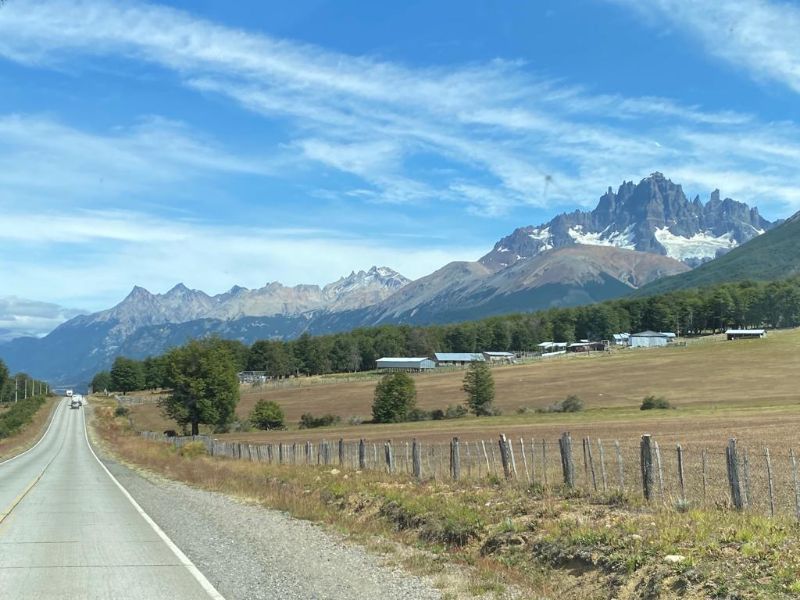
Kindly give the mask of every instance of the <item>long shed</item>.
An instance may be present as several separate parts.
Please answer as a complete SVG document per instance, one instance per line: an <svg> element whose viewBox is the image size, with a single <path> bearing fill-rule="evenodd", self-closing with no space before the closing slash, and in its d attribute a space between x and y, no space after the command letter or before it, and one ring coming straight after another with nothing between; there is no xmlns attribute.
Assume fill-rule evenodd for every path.
<svg viewBox="0 0 800 600"><path fill-rule="evenodd" d="M745 339L762 338L766 336L766 329L727 329L726 334L728 340Z"/></svg>
<svg viewBox="0 0 800 600"><path fill-rule="evenodd" d="M434 354L434 358L437 365L442 366L463 366L475 362L482 362L486 360L483 353L448 353L438 352Z"/></svg>
<svg viewBox="0 0 800 600"><path fill-rule="evenodd" d="M385 357L377 360L376 363L378 371L389 372L403 371L406 372L422 372L436 368L436 364L430 359L426 357Z"/></svg>

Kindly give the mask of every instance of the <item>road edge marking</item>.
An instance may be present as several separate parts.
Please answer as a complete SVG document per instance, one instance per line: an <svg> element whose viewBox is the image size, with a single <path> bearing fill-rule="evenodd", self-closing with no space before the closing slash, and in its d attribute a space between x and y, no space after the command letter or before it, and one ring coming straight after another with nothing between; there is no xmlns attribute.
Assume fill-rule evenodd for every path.
<svg viewBox="0 0 800 600"><path fill-rule="evenodd" d="M21 453L0 462L0 466L15 460L34 450L46 437L56 419L57 415L66 403L63 399L58 405L51 418L47 428L37 442L29 449Z"/></svg>
<svg viewBox="0 0 800 600"><path fill-rule="evenodd" d="M88 437L85 411L83 415L84 434L85 440L90 451L94 458L109 477L116 485L139 514L150 526L175 555L183 566L187 569L210 597L215 600L226 600L205 576L143 509L127 490L116 478L99 458L92 447Z"/></svg>

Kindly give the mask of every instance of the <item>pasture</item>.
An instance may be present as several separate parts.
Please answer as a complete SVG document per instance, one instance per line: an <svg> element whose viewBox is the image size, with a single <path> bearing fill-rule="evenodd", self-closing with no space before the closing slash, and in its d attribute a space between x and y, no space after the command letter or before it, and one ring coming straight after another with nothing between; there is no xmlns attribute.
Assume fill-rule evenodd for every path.
<svg viewBox="0 0 800 600"><path fill-rule="evenodd" d="M244 387L236 415L244 419L260 398L277 401L284 409L289 430L280 432L235 432L218 437L233 441L271 442L346 438L376 440L417 438L424 441L436 441L458 436L464 440L493 438L500 432L510 435L554 438L567 429L575 435L625 440L631 440L648 431L661 441L722 447L729 436L748 442L776 444L794 439L800 423L800 393L794 376L800 367L800 330L771 331L766 339L727 341L719 336L691 341L685 346L659 349L617 350L610 353L565 356L493 368L496 390L496 406L502 410L503 416L383 425L348 425L351 416L368 420L377 375L335 376L294 380L287 384ZM415 376L419 407L429 410L465 402L462 386L463 370ZM147 404L131 407L135 427L157 431L175 427L160 416L157 406ZM538 414L534 410L564 399L569 394L579 395L587 410L572 414ZM334 427L297 431L296 424L303 413L340 415L342 423ZM639 411L642 398L650 393L666 397L676 410Z"/></svg>

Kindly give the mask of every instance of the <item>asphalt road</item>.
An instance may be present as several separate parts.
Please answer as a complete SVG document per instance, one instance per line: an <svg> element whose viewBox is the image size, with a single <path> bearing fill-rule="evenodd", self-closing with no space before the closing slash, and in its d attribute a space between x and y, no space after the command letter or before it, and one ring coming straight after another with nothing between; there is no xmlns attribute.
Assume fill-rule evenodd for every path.
<svg viewBox="0 0 800 600"><path fill-rule="evenodd" d="M95 456L88 443L83 409L70 409L65 399L59 405L47 432L36 446L26 453L0 464L0 597L4 599L114 600L137 599L199 600L222 597L189 560L142 510Z"/></svg>

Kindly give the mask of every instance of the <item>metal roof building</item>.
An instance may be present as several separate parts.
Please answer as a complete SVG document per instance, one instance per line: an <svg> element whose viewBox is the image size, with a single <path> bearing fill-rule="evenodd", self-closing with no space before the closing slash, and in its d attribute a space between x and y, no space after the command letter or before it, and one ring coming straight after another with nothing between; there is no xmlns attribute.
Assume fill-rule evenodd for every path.
<svg viewBox="0 0 800 600"><path fill-rule="evenodd" d="M510 363L516 361L516 354L512 352L500 351L488 351L482 353L489 362L506 362Z"/></svg>
<svg viewBox="0 0 800 600"><path fill-rule="evenodd" d="M474 362L481 362L486 360L482 353L442 353L438 352L434 354L434 359L438 365L463 365Z"/></svg>
<svg viewBox="0 0 800 600"><path fill-rule="evenodd" d="M427 370L433 369L437 366L433 361L426 357L386 357L376 360L377 369L381 371L394 371L421 372Z"/></svg>
<svg viewBox="0 0 800 600"><path fill-rule="evenodd" d="M629 335L629 344L631 348L640 347L659 347L668 345L669 336L666 334L649 330Z"/></svg>
<svg viewBox="0 0 800 600"><path fill-rule="evenodd" d="M727 329L726 334L728 340L745 339L758 338L762 338L766 336L766 329Z"/></svg>

